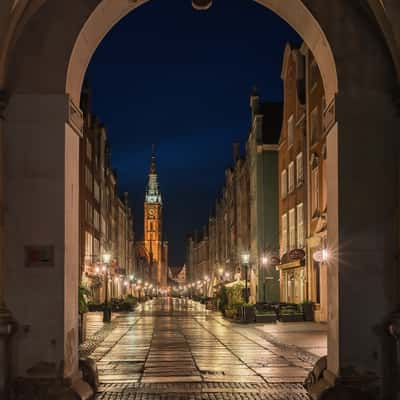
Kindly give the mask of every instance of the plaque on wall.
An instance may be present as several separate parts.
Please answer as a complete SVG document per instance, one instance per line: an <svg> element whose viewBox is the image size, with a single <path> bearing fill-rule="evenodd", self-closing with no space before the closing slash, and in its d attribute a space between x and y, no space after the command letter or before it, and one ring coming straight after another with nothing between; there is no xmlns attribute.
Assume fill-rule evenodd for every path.
<svg viewBox="0 0 400 400"><path fill-rule="evenodd" d="M25 246L25 268L54 268L54 246Z"/></svg>

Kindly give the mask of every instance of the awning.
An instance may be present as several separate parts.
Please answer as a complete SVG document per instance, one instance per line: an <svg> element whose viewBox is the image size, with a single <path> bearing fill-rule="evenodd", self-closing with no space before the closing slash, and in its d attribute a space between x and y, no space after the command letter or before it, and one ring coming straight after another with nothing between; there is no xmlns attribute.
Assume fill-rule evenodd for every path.
<svg viewBox="0 0 400 400"><path fill-rule="evenodd" d="M224 286L229 288L234 286L238 284L243 284L241 285L245 286L245 281L243 280L238 280L240 281L235 281L225 284L226 285Z"/></svg>

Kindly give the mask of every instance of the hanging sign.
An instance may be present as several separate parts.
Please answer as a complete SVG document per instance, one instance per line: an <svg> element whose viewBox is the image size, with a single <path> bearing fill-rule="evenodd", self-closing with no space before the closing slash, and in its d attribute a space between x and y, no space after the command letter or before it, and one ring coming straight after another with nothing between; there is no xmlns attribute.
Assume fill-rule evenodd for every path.
<svg viewBox="0 0 400 400"><path fill-rule="evenodd" d="M272 256L270 259L270 265L273 266L279 265L281 262L280 258L276 256Z"/></svg>
<svg viewBox="0 0 400 400"><path fill-rule="evenodd" d="M289 258L292 260L296 260L303 259L305 257L305 253L304 250L300 249L294 249L289 252Z"/></svg>

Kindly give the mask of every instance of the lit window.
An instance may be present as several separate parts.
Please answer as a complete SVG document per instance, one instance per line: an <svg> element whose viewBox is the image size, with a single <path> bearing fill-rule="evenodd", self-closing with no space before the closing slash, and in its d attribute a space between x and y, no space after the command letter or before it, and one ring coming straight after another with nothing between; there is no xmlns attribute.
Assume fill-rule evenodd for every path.
<svg viewBox="0 0 400 400"><path fill-rule="evenodd" d="M295 248L296 246L296 235L295 216L295 210L294 208L290 210L289 211L289 249L291 250Z"/></svg>
<svg viewBox="0 0 400 400"><path fill-rule="evenodd" d="M283 199L287 197L287 171L288 170L284 169L281 174L281 195Z"/></svg>
<svg viewBox="0 0 400 400"><path fill-rule="evenodd" d="M304 179L303 170L303 157L302 153L299 153L296 158L296 180L297 186L299 186L303 183Z"/></svg>
<svg viewBox="0 0 400 400"><path fill-rule="evenodd" d="M302 249L305 245L304 240L304 220L303 203L301 203L297 205L297 239L298 247Z"/></svg>
<svg viewBox="0 0 400 400"><path fill-rule="evenodd" d="M288 171L288 192L291 193L293 192L295 187L294 174L294 163L293 161L289 164Z"/></svg>
<svg viewBox="0 0 400 400"><path fill-rule="evenodd" d="M288 249L288 235L287 237L288 231L288 222L287 215L286 213L282 215L282 230L281 245L281 249L282 255L286 253Z"/></svg>
<svg viewBox="0 0 400 400"><path fill-rule="evenodd" d="M294 118L293 114L289 116L288 123L288 146L289 146L293 145L294 139Z"/></svg>
<svg viewBox="0 0 400 400"><path fill-rule="evenodd" d="M89 262L91 261L92 253L93 239L92 235L88 232L85 232L85 259L88 263Z"/></svg>

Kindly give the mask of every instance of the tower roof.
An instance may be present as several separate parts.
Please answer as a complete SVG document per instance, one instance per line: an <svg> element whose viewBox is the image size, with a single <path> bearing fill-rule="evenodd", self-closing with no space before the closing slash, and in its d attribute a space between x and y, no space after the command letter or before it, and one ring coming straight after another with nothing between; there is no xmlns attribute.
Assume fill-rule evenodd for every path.
<svg viewBox="0 0 400 400"><path fill-rule="evenodd" d="M161 193L159 189L158 178L156 168L156 157L154 148L154 144L152 147L152 153L151 158L150 169L148 179L148 183L147 185L145 199L146 203L162 204L162 200Z"/></svg>

